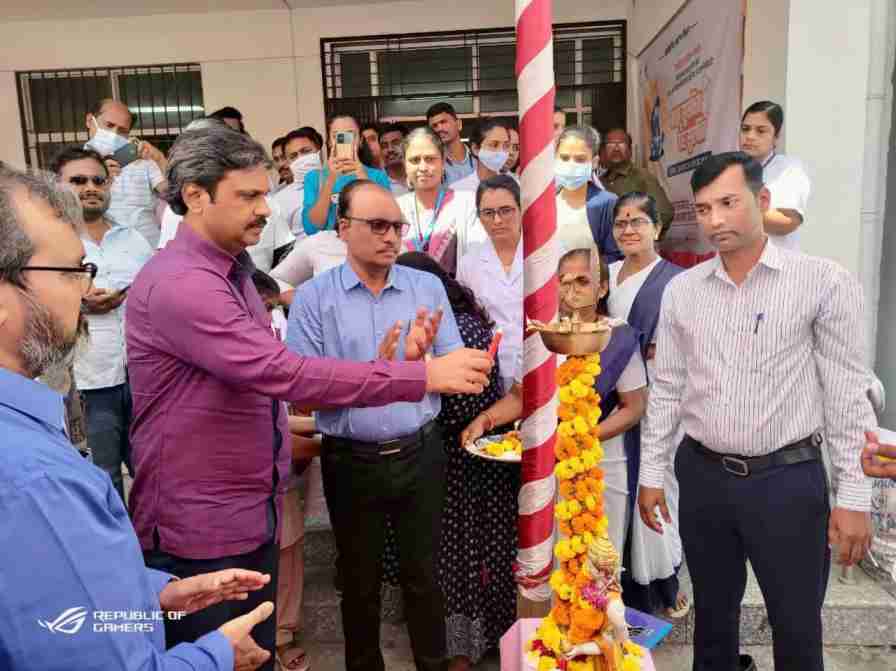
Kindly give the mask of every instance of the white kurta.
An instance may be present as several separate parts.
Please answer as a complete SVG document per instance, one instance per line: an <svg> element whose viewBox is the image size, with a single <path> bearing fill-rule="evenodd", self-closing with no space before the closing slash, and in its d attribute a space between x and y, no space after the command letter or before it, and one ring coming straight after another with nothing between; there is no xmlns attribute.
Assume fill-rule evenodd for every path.
<svg viewBox="0 0 896 671"><path fill-rule="evenodd" d="M637 514L632 521L631 562L632 577L639 584L646 585L655 580L667 578L673 575L676 567L682 563L682 546L678 530L678 510L679 488L671 463L665 478L664 487L667 503L673 522L671 526L662 521L665 533L661 536L648 528ZM625 279L622 284L618 284L618 276L624 262L620 261L610 264L610 290L608 305L611 318L627 320L636 297L652 270L662 260L658 258L650 265ZM646 362L648 378L652 378L654 360ZM684 436L682 431L676 438L676 444ZM641 424L648 422L646 414Z"/></svg>
<svg viewBox="0 0 896 671"><path fill-rule="evenodd" d="M577 209L569 206L559 192L556 197L557 219L557 235L561 248L561 254L576 249L589 248L595 244L587 216L587 206Z"/></svg>
<svg viewBox="0 0 896 671"><path fill-rule="evenodd" d="M506 393L515 381L520 380L522 376L523 306L523 245L520 239L510 272L506 274L491 240L487 238L484 242L475 245L458 261L457 280L470 288L503 333L498 352L501 378Z"/></svg>

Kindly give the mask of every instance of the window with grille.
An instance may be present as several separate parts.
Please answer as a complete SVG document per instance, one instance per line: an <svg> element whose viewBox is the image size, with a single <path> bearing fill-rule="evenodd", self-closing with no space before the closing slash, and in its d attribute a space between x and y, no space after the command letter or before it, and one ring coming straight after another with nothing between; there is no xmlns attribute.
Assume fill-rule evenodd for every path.
<svg viewBox="0 0 896 671"><path fill-rule="evenodd" d="M63 70L17 72L17 82L27 165L45 168L59 150L68 145L80 145L88 140L85 118L100 99L111 98L126 103L135 118L131 133L147 140L165 153L182 129L194 119L205 115L203 101L200 66L196 64L175 64L121 67L104 67Z"/></svg>
<svg viewBox="0 0 896 671"><path fill-rule="evenodd" d="M513 28L402 35L321 39L321 53L325 106L328 117L338 113L352 114L361 121L401 121L411 125L423 123L429 105L443 101L451 103L463 119L483 116L518 117L518 104L514 71L515 53L515 34ZM553 30L557 105L566 111L570 122L589 124L601 129L626 123L625 21L556 25Z"/></svg>

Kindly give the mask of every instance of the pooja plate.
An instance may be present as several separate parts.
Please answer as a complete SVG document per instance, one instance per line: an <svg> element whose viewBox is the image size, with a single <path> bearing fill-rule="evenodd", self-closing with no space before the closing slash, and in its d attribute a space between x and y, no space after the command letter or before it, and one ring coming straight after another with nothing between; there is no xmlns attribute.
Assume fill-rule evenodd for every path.
<svg viewBox="0 0 896 671"><path fill-rule="evenodd" d="M521 456L513 451L509 451L499 456L493 456L487 452L488 445L497 442L501 442L507 434L483 437L472 443L468 443L464 445L464 449L475 456L489 460L510 463L521 463Z"/></svg>

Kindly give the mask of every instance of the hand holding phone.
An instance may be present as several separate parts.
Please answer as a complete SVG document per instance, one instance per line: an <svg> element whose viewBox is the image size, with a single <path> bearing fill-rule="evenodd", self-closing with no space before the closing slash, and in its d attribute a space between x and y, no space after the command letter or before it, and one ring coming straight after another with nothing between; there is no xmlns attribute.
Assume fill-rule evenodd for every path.
<svg viewBox="0 0 896 671"><path fill-rule="evenodd" d="M355 136L353 131L341 131L336 133L336 140L334 153L338 158L354 160L355 156Z"/></svg>
<svg viewBox="0 0 896 671"><path fill-rule="evenodd" d="M112 154L110 158L117 162L120 167L123 168L139 158L139 142L132 140Z"/></svg>

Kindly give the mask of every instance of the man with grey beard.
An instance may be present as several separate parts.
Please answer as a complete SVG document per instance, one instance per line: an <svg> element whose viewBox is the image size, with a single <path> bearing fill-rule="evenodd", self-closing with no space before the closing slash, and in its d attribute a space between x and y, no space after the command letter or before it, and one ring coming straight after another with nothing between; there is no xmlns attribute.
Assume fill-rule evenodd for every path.
<svg viewBox="0 0 896 671"><path fill-rule="evenodd" d="M125 299L128 288L142 267L152 257L152 249L142 234L134 228L121 225L109 215L111 181L107 167L99 154L93 150L73 147L63 150L55 159L51 167L59 182L78 196L82 209L84 224L81 236L86 252L86 260L98 266L98 273L93 287L84 300L90 334L90 343L75 357L74 370L77 387L86 405L86 423L87 443L95 464L107 472L120 496L124 499L122 464L130 465L129 432L131 417L131 393L127 378L124 332Z"/></svg>
<svg viewBox="0 0 896 671"><path fill-rule="evenodd" d="M0 584L4 585L0 624L0 668L8 671L85 669L251 671L271 656L256 645L249 632L274 611L270 601L199 638L166 651L163 620L194 612L226 600L242 600L271 581L268 575L235 568L178 580L171 574L147 568L126 511L108 476L72 451L65 432L62 396L34 379L54 376L68 368L86 327L80 304L89 293L98 267L85 261L84 246L75 229L82 225L77 200L42 177L25 175L0 166L0 435L3 439L3 457L0 461L0 539Z"/></svg>

